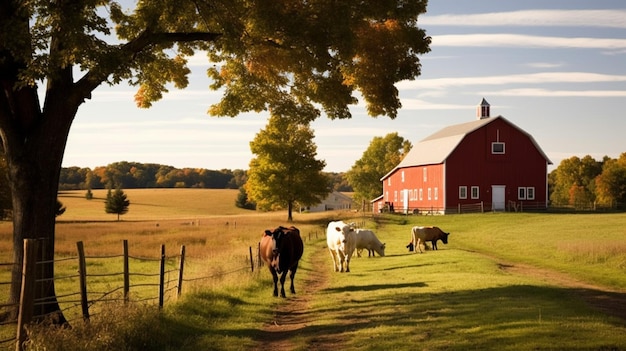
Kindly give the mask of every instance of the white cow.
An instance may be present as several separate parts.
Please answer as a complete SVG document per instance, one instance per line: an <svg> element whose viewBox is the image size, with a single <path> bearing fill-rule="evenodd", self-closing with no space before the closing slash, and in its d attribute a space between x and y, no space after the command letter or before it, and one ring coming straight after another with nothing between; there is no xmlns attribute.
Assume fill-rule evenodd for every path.
<svg viewBox="0 0 626 351"><path fill-rule="evenodd" d="M335 272L344 272L344 265L345 267L345 272L350 272L349 265L352 254L354 252L356 243L356 233L353 224L348 224L341 221L333 221L328 224L326 236L327 236L327 243L331 257L332 258Z"/></svg>
<svg viewBox="0 0 626 351"><path fill-rule="evenodd" d="M368 257L373 256L377 253L381 256L384 256L385 244L381 242L376 236L372 230L366 229L356 229L356 246L357 254L360 258L362 249L368 249Z"/></svg>

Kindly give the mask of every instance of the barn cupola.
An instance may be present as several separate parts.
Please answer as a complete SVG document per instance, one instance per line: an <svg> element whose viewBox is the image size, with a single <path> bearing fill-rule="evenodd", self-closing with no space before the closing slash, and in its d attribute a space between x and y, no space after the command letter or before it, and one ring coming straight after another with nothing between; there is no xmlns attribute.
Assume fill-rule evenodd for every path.
<svg viewBox="0 0 626 351"><path fill-rule="evenodd" d="M477 118L478 120L485 119L490 117L490 104L483 98L481 102L477 107Z"/></svg>

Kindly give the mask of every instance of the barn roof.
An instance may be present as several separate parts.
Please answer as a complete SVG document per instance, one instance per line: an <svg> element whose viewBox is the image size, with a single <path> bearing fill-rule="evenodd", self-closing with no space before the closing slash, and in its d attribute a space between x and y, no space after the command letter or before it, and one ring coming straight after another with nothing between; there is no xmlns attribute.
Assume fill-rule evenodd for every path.
<svg viewBox="0 0 626 351"><path fill-rule="evenodd" d="M550 165L552 163L536 142L532 136L501 116L497 116L449 126L444 128L425 138L418 142L398 165L388 173L381 178L381 180L385 179L397 169L415 166L419 166L443 163L465 137L470 133L496 120L501 119L529 137L531 141Z"/></svg>

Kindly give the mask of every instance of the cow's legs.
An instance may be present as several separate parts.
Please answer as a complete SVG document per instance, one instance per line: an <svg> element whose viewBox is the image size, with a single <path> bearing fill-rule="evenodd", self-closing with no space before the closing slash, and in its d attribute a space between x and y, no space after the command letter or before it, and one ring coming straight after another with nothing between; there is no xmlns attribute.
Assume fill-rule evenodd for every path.
<svg viewBox="0 0 626 351"><path fill-rule="evenodd" d="M418 237L416 244L416 248L418 248L420 253L424 253L423 252L421 248L422 240L419 238Z"/></svg>
<svg viewBox="0 0 626 351"><path fill-rule="evenodd" d="M296 264L290 271L290 279L291 281L290 290L292 294L296 294L295 288L294 285L294 279L298 266L297 262Z"/></svg>
<svg viewBox="0 0 626 351"><path fill-rule="evenodd" d="M329 250L333 264L334 271L337 272L339 271L339 263L338 258L333 250L329 249Z"/></svg>
<svg viewBox="0 0 626 351"><path fill-rule="evenodd" d="M277 286L278 280L278 276L276 272L273 268L270 267L270 271L273 277L273 278L274 287L273 296L277 297L278 295L278 290Z"/></svg>
<svg viewBox="0 0 626 351"><path fill-rule="evenodd" d="M280 296L284 298L286 297L284 286L284 283L286 279L287 271L283 271L280 278L281 288Z"/></svg>

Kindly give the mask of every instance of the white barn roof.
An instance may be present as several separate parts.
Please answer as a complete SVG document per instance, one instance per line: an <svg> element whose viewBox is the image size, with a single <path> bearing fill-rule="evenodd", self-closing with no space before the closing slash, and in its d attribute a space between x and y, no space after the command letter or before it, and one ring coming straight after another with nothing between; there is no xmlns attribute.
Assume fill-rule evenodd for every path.
<svg viewBox="0 0 626 351"><path fill-rule="evenodd" d="M398 165L393 169L382 177L381 180L385 179L397 169L415 166L419 166L443 163L465 137L468 134L498 119L502 119L512 126L528 136L537 149L550 165L552 163L541 149L532 136L501 116L497 116L454 125L446 127L423 139L415 145Z"/></svg>

